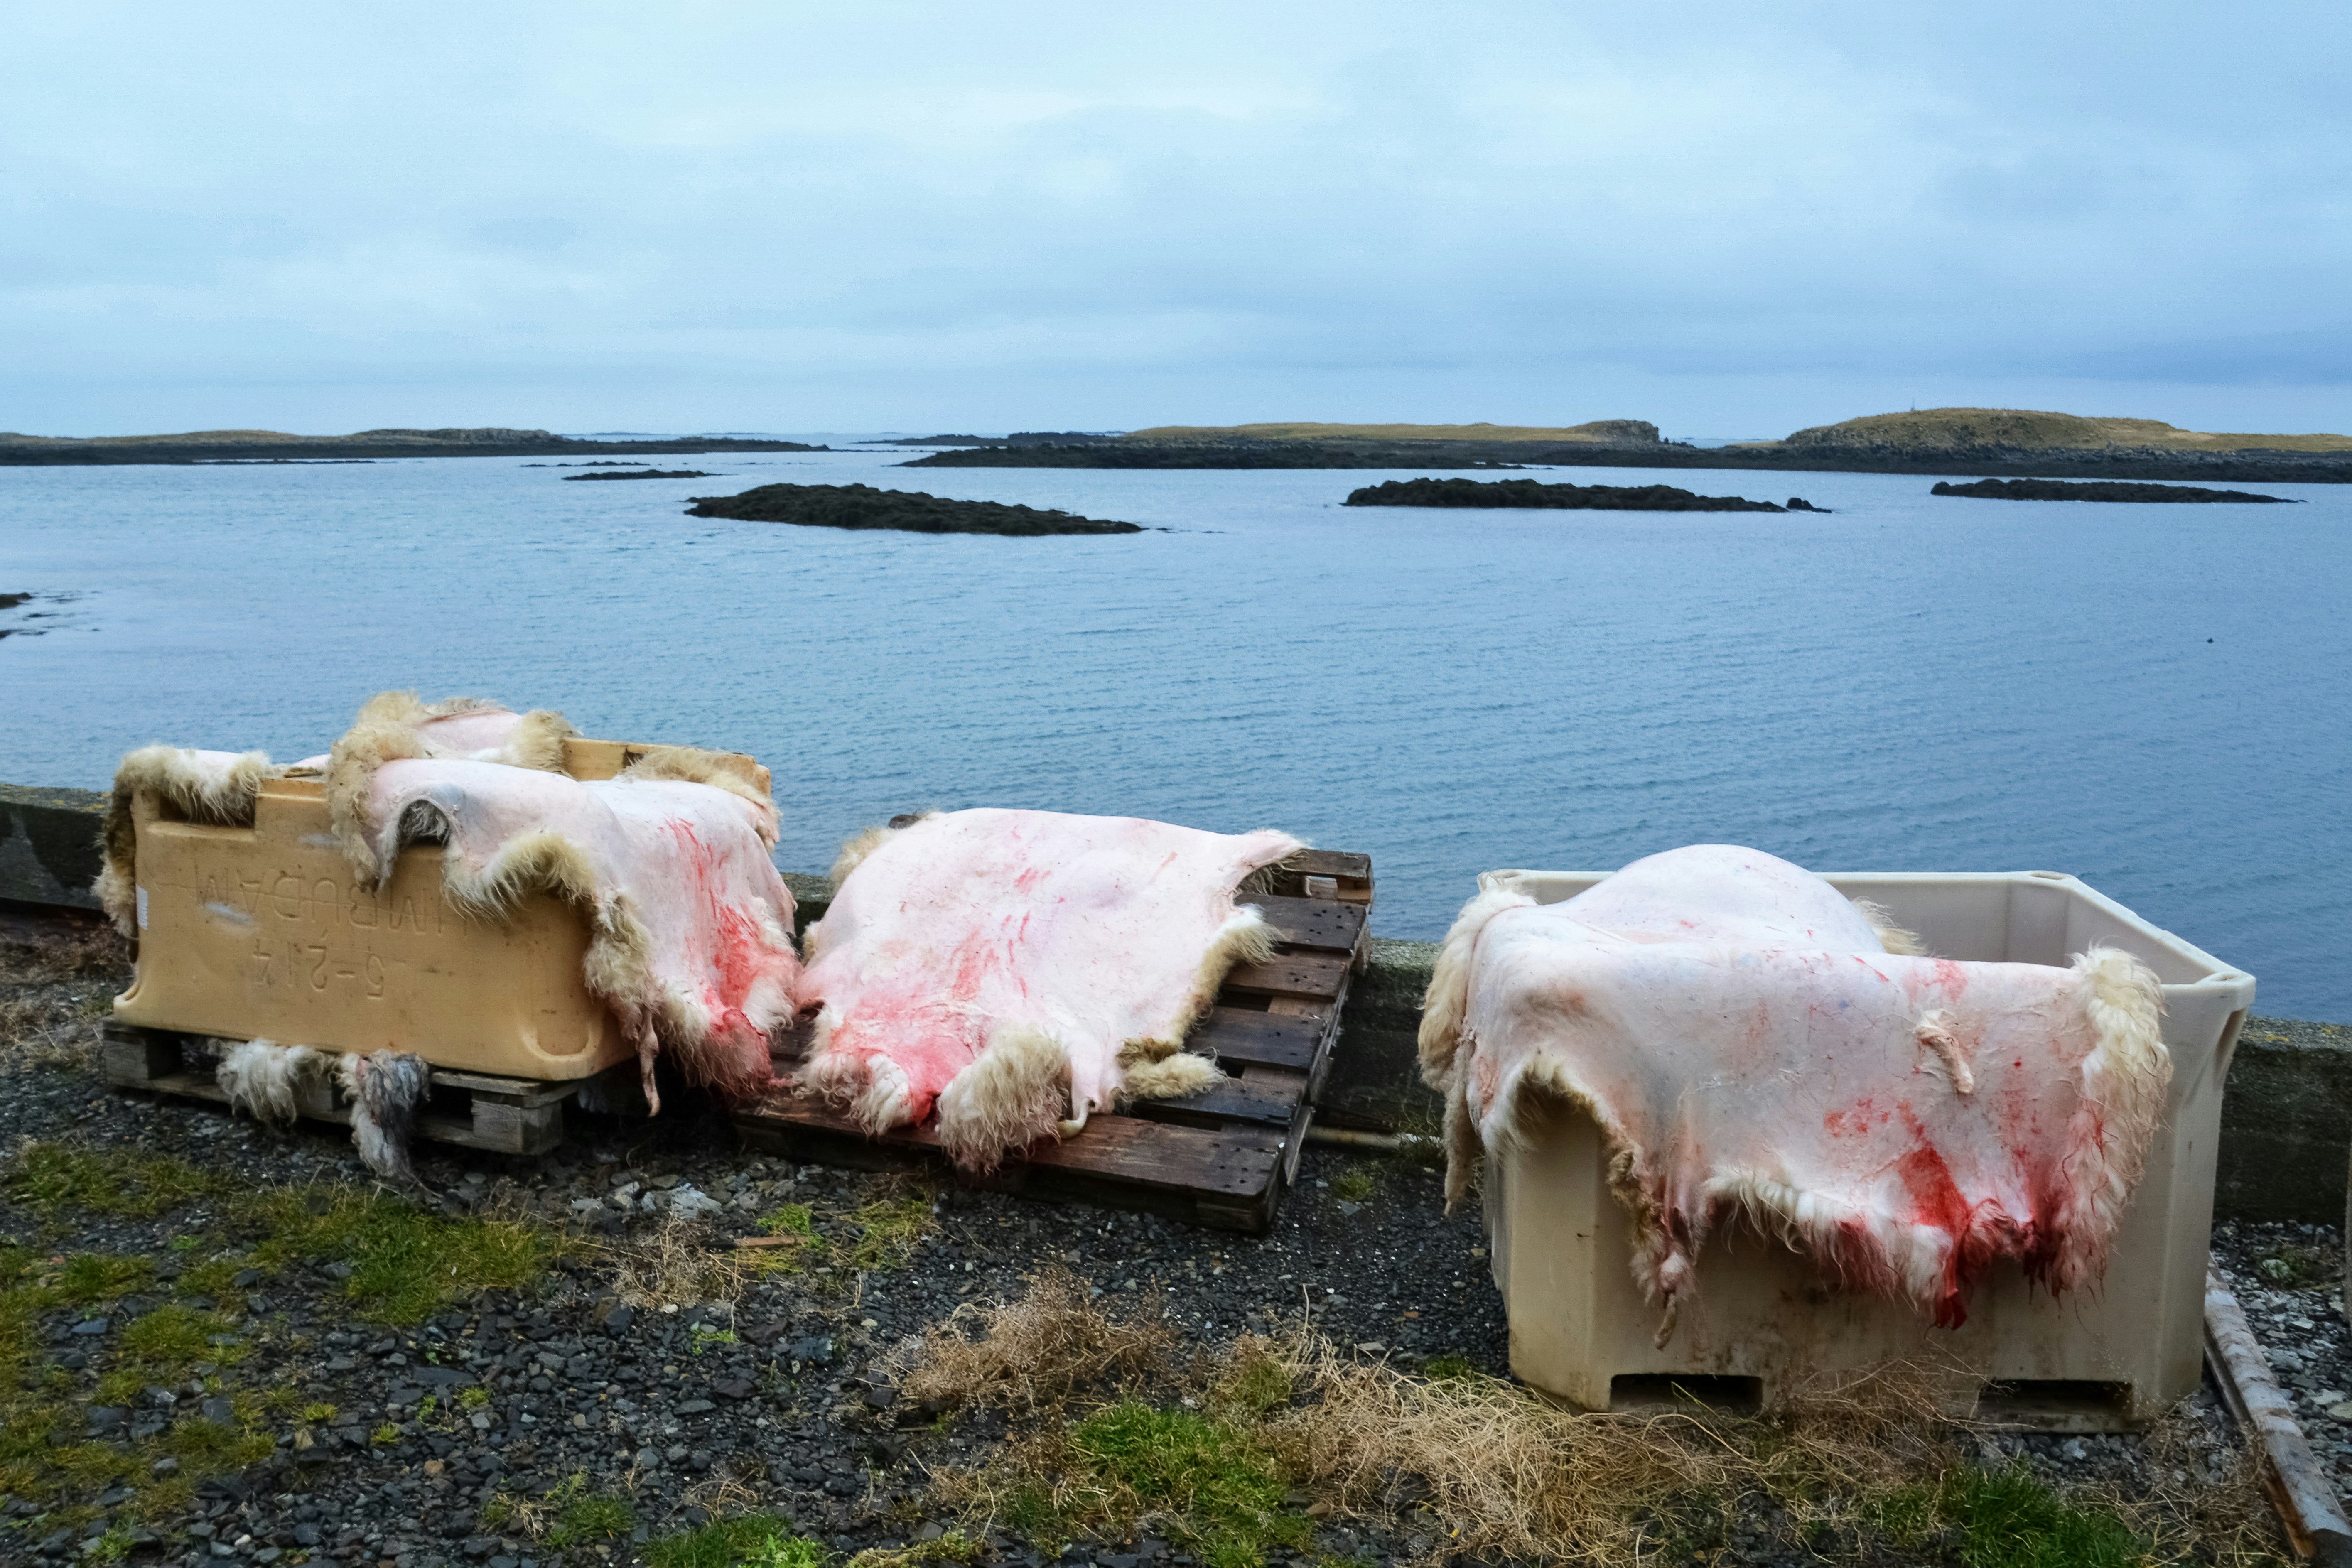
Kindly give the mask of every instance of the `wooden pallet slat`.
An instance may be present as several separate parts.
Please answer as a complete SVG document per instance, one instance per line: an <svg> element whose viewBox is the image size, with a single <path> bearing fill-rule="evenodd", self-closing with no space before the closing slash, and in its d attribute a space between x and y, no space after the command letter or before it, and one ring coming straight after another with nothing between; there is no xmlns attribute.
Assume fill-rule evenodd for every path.
<svg viewBox="0 0 2352 1568"><path fill-rule="evenodd" d="M1283 1188L1295 1180L1318 1090L1328 1068L1348 990L1368 951L1371 871L1369 856L1307 850L1272 874L1270 890L1244 892L1236 901L1257 905L1278 937L1276 953L1265 961L1234 966L1209 1012L1186 1037L1184 1048L1216 1061L1223 1079L1196 1096L1132 1102L1122 1113L1097 1113L1080 1133L1063 1141L1047 1140L984 1177L955 1172L929 1127L895 1129L876 1138L823 1105L781 1093L734 1113L739 1132L748 1145L793 1160L869 1169L928 1167L968 1184L1035 1197L1151 1212L1213 1227L1262 1235L1272 1225ZM778 1037L774 1059L780 1078L798 1068L809 1045L804 1031L791 1031Z"/></svg>
<svg viewBox="0 0 2352 1568"><path fill-rule="evenodd" d="M1272 959L1235 965L1226 978L1222 995L1266 995L1293 997L1318 1002L1335 1002L1345 990L1351 968L1346 957L1314 953L1278 952Z"/></svg>

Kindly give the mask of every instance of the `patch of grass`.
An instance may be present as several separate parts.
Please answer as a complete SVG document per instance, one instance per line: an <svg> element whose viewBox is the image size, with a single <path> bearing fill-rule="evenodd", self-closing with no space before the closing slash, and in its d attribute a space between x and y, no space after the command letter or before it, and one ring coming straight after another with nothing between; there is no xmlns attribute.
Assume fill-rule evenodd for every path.
<svg viewBox="0 0 2352 1568"><path fill-rule="evenodd" d="M118 1150L102 1152L59 1142L28 1142L15 1155L4 1185L21 1201L38 1206L68 1206L121 1217L152 1217L197 1198L222 1196L235 1190L235 1181L225 1173L208 1171L168 1156Z"/></svg>
<svg viewBox="0 0 2352 1568"><path fill-rule="evenodd" d="M457 1396L458 1406L468 1411L483 1408L489 1403L489 1394L488 1390L479 1386L469 1386L460 1389Z"/></svg>
<svg viewBox="0 0 2352 1568"><path fill-rule="evenodd" d="M1967 1568L2133 1568L2146 1560L2148 1547L2111 1513L2072 1505L2019 1464L1993 1471L1960 1465L1946 1472L1934 1485L1899 1489L1879 1504L1879 1525L1899 1544L1915 1550L1948 1534L1949 1553Z"/></svg>
<svg viewBox="0 0 2352 1568"><path fill-rule="evenodd" d="M619 1539L635 1529L637 1521L634 1508L626 1500L606 1494L593 1494L573 1499L565 1504L554 1525L547 1531L544 1541L551 1547L587 1546Z"/></svg>
<svg viewBox="0 0 2352 1568"><path fill-rule="evenodd" d="M761 1232L770 1235L789 1235L806 1238L814 1236L813 1214L809 1205L804 1204L788 1204L759 1218L755 1226Z"/></svg>
<svg viewBox="0 0 2352 1568"><path fill-rule="evenodd" d="M337 1406L329 1403L315 1403L304 1405L299 1413L301 1420L310 1425L325 1425L332 1423L340 1413Z"/></svg>
<svg viewBox="0 0 2352 1568"><path fill-rule="evenodd" d="M274 1449L274 1442L267 1434L241 1430L200 1418L184 1418L174 1425L162 1441L164 1450L181 1460L184 1468L199 1475L213 1475L241 1468L268 1456Z"/></svg>
<svg viewBox="0 0 2352 1568"><path fill-rule="evenodd" d="M57 1279L55 1289L59 1300L76 1306L113 1300L146 1286L152 1278L152 1266L146 1258L79 1253L68 1258Z"/></svg>
<svg viewBox="0 0 2352 1568"><path fill-rule="evenodd" d="M1422 1366L1423 1376L1433 1381L1471 1378L1477 1375L1476 1370L1465 1354L1449 1352L1428 1359Z"/></svg>
<svg viewBox="0 0 2352 1568"><path fill-rule="evenodd" d="M698 1323L693 1326L690 1336L690 1353L698 1358L708 1347L717 1345L731 1345L739 1342L738 1337L732 1331L714 1329L705 1324Z"/></svg>
<svg viewBox="0 0 2352 1568"><path fill-rule="evenodd" d="M1273 1457L1240 1427L1182 1409L1160 1410L1129 1398L1087 1417L1070 1433L1071 1452L1093 1475L1082 1482L1065 1477L1066 1510L1086 1517L1123 1521L1147 1510L1168 1516L1171 1533L1195 1546L1211 1568L1257 1568L1271 1546L1304 1547L1312 1538L1312 1521L1281 1510L1288 1487Z"/></svg>
<svg viewBox="0 0 2352 1568"><path fill-rule="evenodd" d="M763 1548L747 1560L750 1568L821 1568L833 1555L816 1542L797 1536L784 1536L772 1541Z"/></svg>
<svg viewBox="0 0 2352 1568"><path fill-rule="evenodd" d="M210 1259L184 1269L174 1285L175 1293L184 1296L202 1296L217 1299L235 1290L234 1279L238 1273L255 1265L257 1260L250 1256L232 1255Z"/></svg>
<svg viewBox="0 0 2352 1568"><path fill-rule="evenodd" d="M130 1322L120 1333L121 1350L150 1367L177 1371L200 1361L233 1365L246 1355L245 1345L214 1342L233 1330L233 1321L221 1314L201 1311L180 1303L167 1303Z"/></svg>
<svg viewBox="0 0 2352 1568"><path fill-rule="evenodd" d="M183 1235L173 1237L166 1245L169 1251L175 1253L184 1253L195 1250L203 1245L202 1237L191 1235Z"/></svg>
<svg viewBox="0 0 2352 1568"><path fill-rule="evenodd" d="M400 1440L401 1433L396 1424L387 1421L376 1426L370 1434L370 1442L376 1446L389 1446Z"/></svg>
<svg viewBox="0 0 2352 1568"><path fill-rule="evenodd" d="M422 1212L403 1199L352 1187L279 1189L259 1194L254 1201L255 1216L268 1232L255 1254L266 1266L279 1267L299 1259L337 1258L354 1266L342 1289L369 1321L393 1325L415 1324L440 1306L490 1289L522 1289L536 1282L549 1264L574 1245L555 1231L510 1220L445 1217Z"/></svg>
<svg viewBox="0 0 2352 1568"><path fill-rule="evenodd" d="M740 1564L758 1563L764 1568L781 1545L796 1540L788 1523L769 1514L750 1514L711 1522L696 1530L652 1540L643 1550L647 1568L737 1568ZM786 1568L799 1568L799 1564L787 1561Z"/></svg>
<svg viewBox="0 0 2352 1568"><path fill-rule="evenodd" d="M1242 1347L1216 1391L1218 1403L1254 1418L1289 1403L1294 1391L1291 1375L1279 1361L1255 1345Z"/></svg>
<svg viewBox="0 0 2352 1568"><path fill-rule="evenodd" d="M857 1237L845 1247L841 1264L858 1270L905 1268L921 1240L936 1227L932 1194L926 1190L869 1203L847 1216L847 1223L856 1228Z"/></svg>
<svg viewBox="0 0 2352 1568"><path fill-rule="evenodd" d="M1381 1185L1379 1173L1365 1163L1358 1163L1350 1165L1335 1177L1330 1189L1336 1197L1341 1200L1361 1203L1370 1199Z"/></svg>

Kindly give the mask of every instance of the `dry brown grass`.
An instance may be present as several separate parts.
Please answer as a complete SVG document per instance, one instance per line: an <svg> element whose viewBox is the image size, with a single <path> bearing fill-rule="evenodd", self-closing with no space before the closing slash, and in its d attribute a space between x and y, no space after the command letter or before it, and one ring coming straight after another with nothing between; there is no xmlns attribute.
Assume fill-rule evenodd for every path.
<svg viewBox="0 0 2352 1568"><path fill-rule="evenodd" d="M1030 1278L1025 1292L1013 1301L963 1305L900 1355L901 1391L911 1399L987 1405L1026 1411L1059 1405L1081 1390L1130 1386L1174 1363L1178 1340L1164 1321L1162 1300L1155 1290L1138 1299L1132 1308L1115 1316L1097 1306L1087 1283L1064 1268Z"/></svg>
<svg viewBox="0 0 2352 1568"><path fill-rule="evenodd" d="M769 1261L760 1253L714 1249L715 1234L703 1223L673 1214L646 1237L605 1246L601 1250L614 1268L614 1293L621 1301L639 1310L682 1309L708 1302L734 1303L751 1282L770 1268Z"/></svg>
<svg viewBox="0 0 2352 1568"><path fill-rule="evenodd" d="M1306 1333L1243 1347L1240 1355L1262 1357L1288 1378L1297 1404L1271 1414L1264 1431L1294 1475L1350 1513L1387 1511L1416 1494L1446 1523L1449 1552L1520 1559L1602 1563L1638 1556L1654 1514L1694 1494L1723 1502L1761 1493L1802 1525L1850 1523L1865 1498L1958 1462L1951 1428L1937 1415L1949 1373L1936 1367L1896 1363L1854 1377L1820 1382L1762 1417L1738 1417L1700 1405L1642 1414L1579 1414L1550 1404L1519 1384L1479 1375L1423 1381Z"/></svg>
<svg viewBox="0 0 2352 1568"><path fill-rule="evenodd" d="M0 1001L0 1070L17 1072L38 1069L75 1070L86 1068L94 1060L98 1040L96 1025L69 1002L34 993Z"/></svg>
<svg viewBox="0 0 2352 1568"><path fill-rule="evenodd" d="M993 1405L1034 1416L985 1465L933 1477L933 1500L972 1522L1010 1523L1043 1540L1070 1530L1169 1529L1202 1541L1212 1563L1286 1540L1285 1520L1229 1500L1250 1493L1255 1472L1312 1493L1332 1510L1430 1534L1430 1553L1456 1559L1592 1563L1643 1561L1746 1517L1776 1516L1801 1539L1870 1555L1906 1507L1915 1516L1958 1477L1979 1475L1966 1454L1983 1433L1949 1416L1968 1374L1958 1366L1909 1363L1815 1382L1759 1416L1738 1416L1696 1404L1644 1413L1573 1413L1507 1380L1476 1374L1424 1379L1330 1342L1303 1324L1279 1338L1246 1337L1218 1357L1183 1357L1155 1299L1114 1310L1066 1271L1036 1277L1018 1300L965 1307L905 1352L898 1380L908 1397ZM2106 1515L2148 1545L2150 1564L2198 1562L2237 1567L2280 1561L2281 1539L2247 1458L2230 1445L2215 1468L2216 1434L2181 1415L2150 1435L2147 1485L2061 1491L2057 1506ZM1138 1432L1137 1395L1175 1415L1182 1452L1142 1456L1144 1470L1225 1486L1223 1513L1150 1495L1088 1434L1107 1420Z"/></svg>
<svg viewBox="0 0 2352 1568"><path fill-rule="evenodd" d="M127 982L131 963L128 944L117 932L105 926L60 926L32 937L0 939L0 981L38 984L59 984L107 974Z"/></svg>
<svg viewBox="0 0 2352 1568"><path fill-rule="evenodd" d="M2134 1531L2152 1543L2151 1564L2210 1563L2222 1568L2242 1568L2293 1561L2279 1519L2263 1488L2263 1462L2234 1436L2207 1427L2184 1411L2175 1411L2147 1432L2147 1471L2139 1486L2091 1488L2089 1494L2121 1516ZM2218 1464L2206 1457L2219 1448Z"/></svg>

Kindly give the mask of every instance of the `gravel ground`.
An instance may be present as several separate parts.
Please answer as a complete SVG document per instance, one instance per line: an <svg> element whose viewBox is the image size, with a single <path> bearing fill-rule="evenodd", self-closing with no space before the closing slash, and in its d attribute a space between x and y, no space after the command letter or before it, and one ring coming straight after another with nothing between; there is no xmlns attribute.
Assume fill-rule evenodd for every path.
<svg viewBox="0 0 2352 1568"><path fill-rule="evenodd" d="M557 1156L523 1162L419 1142L417 1168L446 1213L529 1217L594 1242L527 1293L489 1290L396 1331L354 1320L344 1290L350 1265L314 1260L241 1272L200 1306L225 1315L248 1354L119 1407L92 1403L113 1344L171 1299L178 1273L245 1246L221 1200L200 1199L148 1220L43 1207L0 1193L0 1234L58 1262L78 1251L155 1258L156 1279L132 1297L48 1314L38 1325L63 1402L85 1413L92 1441L137 1451L190 1412L252 1426L270 1446L259 1459L173 1489L117 1483L68 1516L58 1502L0 1496L0 1561L292 1564L308 1560L375 1568L550 1568L561 1557L486 1504L562 1487L630 1499L635 1531L572 1551L569 1561L632 1563L648 1541L756 1505L844 1552L938 1535L924 1501L923 1467L969 1465L1003 1432L1001 1421L968 1415L943 1428L894 1398L881 1358L963 1302L1017 1294L1025 1277L1066 1266L1113 1298L1160 1288L1182 1334L1206 1347L1307 1311L1328 1336L1409 1366L1444 1353L1505 1374L1507 1335L1474 1210L1445 1216L1435 1172L1314 1148L1270 1237L1239 1238L1139 1216L947 1189L902 1264L858 1269L846 1261L858 1209L911 1191L893 1179L748 1157L709 1108L683 1093L652 1123L580 1116ZM21 1043L0 1055L0 1150L34 1139L178 1158L253 1187L365 1180L347 1142L332 1128L277 1133L205 1108L112 1093L98 1086L89 1055L107 1000L127 977L107 958L81 970L0 931L0 1024ZM835 1266L754 1279L731 1300L626 1301L616 1258L648 1252L682 1213L725 1237L793 1204L806 1205ZM2243 1290L2250 1319L2301 1348L2273 1354L2305 1403L2351 1398L2336 1235L2294 1232L2324 1287ZM2152 1472L2141 1438L1982 1437L1988 1459L2021 1453L2053 1478L2137 1486ZM1425 1525L1331 1521L1318 1538L1318 1556L1379 1562L1426 1552ZM1719 1562L1800 1562L1761 1519L1735 1532ZM1147 1538L1070 1552L1112 1568L1192 1559ZM2218 1464L2231 1444L2206 1394L2191 1405L2205 1462ZM993 1532L981 1544L983 1562L1042 1563L1030 1542ZM2221 1244L2233 1271L2282 1243L2268 1228ZM2352 1455L2352 1424L2326 1417L2315 1433L2343 1465ZM251 1400L277 1393L277 1416L251 1417Z"/></svg>
<svg viewBox="0 0 2352 1568"><path fill-rule="evenodd" d="M2294 1224L2245 1224L2224 1222L2215 1227L2212 1247L2215 1268L2235 1295L2250 1326L2262 1342L2279 1385L2289 1395L2311 1447L2330 1467L2339 1498L2352 1489L2352 1333L2348 1333L2344 1301L2345 1258L2340 1227Z"/></svg>

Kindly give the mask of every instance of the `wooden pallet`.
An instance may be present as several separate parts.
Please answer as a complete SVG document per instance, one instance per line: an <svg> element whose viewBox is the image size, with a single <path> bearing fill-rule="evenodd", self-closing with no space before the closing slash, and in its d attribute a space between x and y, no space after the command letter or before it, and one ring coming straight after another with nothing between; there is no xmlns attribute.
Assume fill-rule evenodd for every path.
<svg viewBox="0 0 2352 1568"><path fill-rule="evenodd" d="M478 1150L532 1156L554 1150L564 1140L563 1105L589 1084L601 1084L605 1076L559 1082L525 1079L433 1068L429 1095L415 1123L415 1136ZM100 1074L110 1086L221 1105L227 1100L207 1067L188 1061L187 1048L198 1037L109 1021L102 1028ZM351 1114L330 1084L310 1081L298 1091L298 1110L305 1118L349 1126ZM619 1069L626 1078L615 1089L635 1092L636 1066L629 1061Z"/></svg>
<svg viewBox="0 0 2352 1568"><path fill-rule="evenodd" d="M1209 1014L1186 1037L1185 1048L1213 1058L1226 1077L1206 1091L1182 1100L1133 1101L1121 1112L1092 1115L1083 1131L1064 1142L1045 1141L988 1177L953 1173L966 1184L1041 1198L1150 1212L1220 1229L1262 1234L1271 1226L1283 1187L1295 1179L1313 1105L1328 1068L1349 986L1368 955L1372 879L1369 856L1307 850L1271 877L1271 892L1244 894L1283 936L1273 958L1233 969ZM835 1111L780 1093L734 1112L733 1121L747 1145L796 1161L870 1169L951 1169L931 1127L902 1129L874 1138ZM806 1041L795 1037L776 1057L779 1077L796 1069Z"/></svg>

